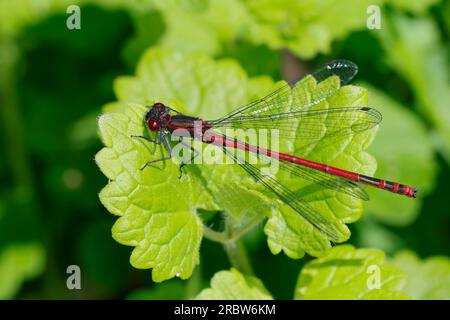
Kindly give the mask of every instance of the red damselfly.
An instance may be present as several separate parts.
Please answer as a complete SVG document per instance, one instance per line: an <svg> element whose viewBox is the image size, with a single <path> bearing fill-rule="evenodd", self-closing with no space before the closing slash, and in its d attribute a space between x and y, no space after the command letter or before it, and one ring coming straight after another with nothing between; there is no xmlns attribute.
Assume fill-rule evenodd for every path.
<svg viewBox="0 0 450 320"><path fill-rule="evenodd" d="M327 108L323 106L327 99L335 94L338 89L333 90L329 89L319 90L314 96L303 99L292 94L298 80L283 86L266 96L242 107L216 120L206 120L196 117L187 116L161 103L155 103L145 115L145 122L150 130L157 133L157 139L153 140L143 136L134 136L159 144L163 143L169 153L166 157L148 162L144 166L158 161L170 159L173 155L168 135L179 129L187 130L192 138L201 137L202 141L220 147L227 156L235 160L249 174L273 193L331 240L336 242L339 238L337 231L308 203L269 174L264 174L256 167L245 160L237 158L232 150L238 149L279 160L279 168L286 171L292 176L302 178L327 188L348 194L359 199L368 200L368 194L359 184L364 184L409 197L416 197L417 189L410 186L349 171L318 162L308 160L299 156L279 152L230 137L216 131L223 128L244 129L277 129L281 138L291 138L295 140L304 139L309 144L332 137L342 137L363 132L377 126L382 120L381 114L373 108L362 106L345 106L334 108ZM357 66L348 60L337 60L329 63L311 74L318 84L332 76L338 77L341 85L347 84L357 73ZM195 123L200 123L200 135L195 131L197 127ZM300 138L295 135L300 131Z"/></svg>

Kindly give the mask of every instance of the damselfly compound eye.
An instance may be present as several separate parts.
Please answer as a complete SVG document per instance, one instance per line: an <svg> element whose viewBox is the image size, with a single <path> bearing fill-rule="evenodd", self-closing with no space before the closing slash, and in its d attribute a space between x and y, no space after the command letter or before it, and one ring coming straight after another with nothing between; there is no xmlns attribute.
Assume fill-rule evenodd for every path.
<svg viewBox="0 0 450 320"><path fill-rule="evenodd" d="M156 131L160 129L160 125L159 124L156 120L152 119L148 119L147 122L149 129L153 131Z"/></svg>

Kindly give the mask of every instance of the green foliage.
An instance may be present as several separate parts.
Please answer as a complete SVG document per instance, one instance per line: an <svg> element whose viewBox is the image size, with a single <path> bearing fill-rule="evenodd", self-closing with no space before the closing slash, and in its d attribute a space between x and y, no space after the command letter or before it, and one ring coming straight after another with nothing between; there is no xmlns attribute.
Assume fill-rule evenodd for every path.
<svg viewBox="0 0 450 320"><path fill-rule="evenodd" d="M273 49L288 48L299 56L305 58L311 58L320 53L328 53L331 49L331 42L342 38L350 32L365 27L367 18L366 9L369 5L383 4L381 0L373 1L341 1L329 0L318 3L314 1L286 0L278 1L256 0L235 0L223 1L219 0L191 1L176 0L164 1L156 0L155 4L162 14L166 23L167 29L159 44L163 46L187 52L200 51L215 55L225 48L232 46L234 40L248 41L256 45L264 44Z"/></svg>
<svg viewBox="0 0 450 320"><path fill-rule="evenodd" d="M129 280L129 270L132 269L129 262L129 249L111 240L111 227L110 222L104 219L98 222L89 224L89 226L80 232L76 250L76 260L82 269L82 279L85 284L83 289L88 290L96 285L112 290L117 290L126 284ZM105 272L105 270L109 270L114 265L114 272Z"/></svg>
<svg viewBox="0 0 450 320"><path fill-rule="evenodd" d="M296 0L271 1L267 0L243 0L252 16L248 28L248 34L244 35L256 43L265 43L276 49L286 47L302 58L311 58L320 53L329 53L332 41L340 39L351 31L365 28L367 17L366 10L369 5L379 5L384 1L358 1L346 0L342 1L330 0L318 2L313 0L304 1Z"/></svg>
<svg viewBox="0 0 450 320"><path fill-rule="evenodd" d="M356 249L350 245L334 246L325 257L315 259L307 263L303 268L299 276L295 290L295 299L409 299L409 296L405 293L406 275L392 264L384 262L384 254L381 250L367 249ZM221 271L215 274L211 281L211 287L203 290L195 299L219 299L234 300L257 299L272 299L261 281L253 276L245 276L233 268L229 271ZM379 268L380 288L371 287L374 267ZM443 275L449 276L448 270L443 270Z"/></svg>
<svg viewBox="0 0 450 320"><path fill-rule="evenodd" d="M199 51L211 54L217 54L228 44L235 38L242 27L248 19L248 15L241 0L229 0L225 1L217 0L193 1L177 0L155 0L154 3L163 15L166 26L166 31L160 41L159 45L169 48L175 49L182 52L188 52Z"/></svg>
<svg viewBox="0 0 450 320"><path fill-rule="evenodd" d="M197 181L188 177L180 182L178 175L178 168L171 162L166 163L167 168L152 168L140 171L145 162L160 157L160 151L153 155L142 141L132 139L131 135L143 135L142 117L146 109L138 105L130 105L124 114L116 113L105 114L99 120L99 127L103 142L107 146L96 155L96 161L103 172L111 181L100 193L100 200L110 212L120 217L115 224L112 231L115 240L126 245L135 246L130 261L135 268L153 268L153 281L161 281L176 276L184 279L190 276L199 259L198 251L202 234L202 223L195 213L195 207L213 208L210 196L205 192L201 192L202 187ZM177 198L177 202L173 200L174 195L185 195ZM199 191L194 193L189 190Z"/></svg>
<svg viewBox="0 0 450 320"><path fill-rule="evenodd" d="M141 106L118 103L106 106L106 110L122 112L104 114L99 121L99 127L104 142L108 148L104 149L97 155L96 160L103 172L112 181L100 194L101 201L109 211L121 217L113 229L113 237L121 243L136 246L131 259L132 264L139 268L155 267L152 278L156 281L162 281L178 274L183 278L189 277L194 265L198 263L198 252L202 231L202 225L195 213L196 208L213 209L221 208L231 220L231 228L238 229L266 216L271 216L265 228L272 253L286 252L290 257L301 258L305 252L317 256L322 255L331 247L328 239L287 206L282 206L280 211L273 210L263 202L265 198L240 168L233 166L202 165L183 180L178 178L178 167L172 163L140 171L145 162L163 157L160 147L153 154L146 144L129 136L142 135L145 131L142 119L146 109ZM115 84L115 91L120 101L171 101L171 106L188 114L198 114L205 118L217 117L250 100L258 92L272 82L265 78L247 78L244 72L235 62L228 60L215 62L202 54L180 55L166 49L152 49L145 54L139 63L135 77L120 77ZM375 170L375 160L363 150L368 146L374 135L372 131L344 139L332 138L317 142L303 153L311 159L370 174ZM340 241L345 241L351 235L344 223L356 221L361 214L362 204L359 200L327 190L311 189L311 183L297 182L292 187L309 200L340 233ZM293 100L302 99L296 103L307 104L324 92L339 92L314 108L319 109L367 105L367 92L361 88L349 86L339 90L338 78L332 78L317 85L314 79L309 77L297 85L292 92ZM166 253L166 245L192 258L177 262ZM165 246L161 246L160 229L155 216L159 216L166 225L163 242ZM294 144L284 146L288 153L300 147ZM169 201L172 194L179 194L176 203ZM306 137L298 139L304 143L312 142ZM327 124L324 118L324 133Z"/></svg>
<svg viewBox="0 0 450 320"><path fill-rule="evenodd" d="M450 259L445 256L435 256L422 260L419 259L416 254L410 251L400 251L391 262L403 271L408 275L408 280L404 291L414 299L418 299L423 300L427 299L434 300L444 299L446 300L450 299Z"/></svg>
<svg viewBox="0 0 450 320"><path fill-rule="evenodd" d="M31 0L21 0L12 2L7 0L0 0L0 38L12 37L16 35L22 28L28 24L33 23L49 14L58 8L63 8L65 4L61 1L49 0L43 0L38 2ZM64 2L69 3L69 0Z"/></svg>
<svg viewBox="0 0 450 320"><path fill-rule="evenodd" d="M436 4L441 1L439 0L419 0L415 1L401 0L389 0L389 4L390 2L396 9L407 11L412 13L421 14L425 13L428 8Z"/></svg>
<svg viewBox="0 0 450 320"><path fill-rule="evenodd" d="M147 246L153 245L148 240L160 233L157 229L149 230L152 217L158 214L164 219L177 223L165 232L166 241L185 245L192 244L182 252L193 256L179 264L169 256L158 255L158 262L148 262L154 258L143 256L137 250L132 256L132 263L136 266L149 268L157 263L165 263L170 270L158 274L158 267L153 273L153 280L161 281L179 274L183 278L189 277L194 265L198 263L198 251L202 233L202 225L195 213L195 208L217 209L216 203L221 205L237 220L245 218L246 204L242 199L253 194L237 179L244 174L240 172L233 177L236 188L230 189L241 195L235 200L234 194L224 194L218 190L215 194L216 183L214 179L200 179L194 175L180 181L178 167L169 161L162 167L154 168L150 167L143 171L139 170L145 162L162 156L160 148L154 155L144 142L130 138L130 135L143 134L144 130L142 119L146 109L137 105L131 108L125 108L125 116L121 114L106 114L99 121L103 138L113 149L105 149L97 155L96 161L110 179L117 180L105 188L100 195L103 204L113 213L125 216L118 221L112 233L117 241L131 245L145 244ZM116 93L120 100L132 99L142 101L153 99L157 101L172 101L176 109L185 110L183 105L189 106L189 113L195 113L210 117L230 111L232 107L246 102L248 96L257 91L255 86L266 83L262 79L248 80L240 67L232 61L214 62L203 55L192 55L185 58L181 55L165 50L151 50L141 60L137 68L137 77L120 77L115 84ZM139 175L137 183L142 193L133 191L136 185L127 183L128 194L122 187L122 183L132 178L117 179L121 172L120 163L111 159L127 152L128 175ZM132 216L124 213L129 210L128 195L132 190L139 207L150 210L144 214L137 207ZM138 227L145 229L145 234L138 234L139 238L135 239L136 233L127 233L128 229ZM185 233L179 234L178 229L183 222L181 218L182 213L186 218ZM106 106L108 110L123 109L120 104ZM206 168L205 174L220 176L224 170L209 173ZM129 224L130 219L137 220L143 225ZM173 194L179 195L176 202L170 200ZM205 190L212 190L213 197ZM229 94L230 99L221 99ZM231 201L235 201L231 206L226 204ZM123 144L122 150L115 150ZM206 186L202 181L210 181ZM173 227L175 233L169 234ZM120 127L121 135L116 132ZM165 73L160 71L169 68ZM122 195L118 198L119 189ZM122 235L129 237L123 240ZM155 235L150 234L157 230ZM110 165L120 166L115 168Z"/></svg>
<svg viewBox="0 0 450 320"><path fill-rule="evenodd" d="M0 251L0 299L10 299L14 297L20 288L22 283L26 280L32 279L42 273L44 266L45 257L43 247L39 244L31 243L29 244L21 244L11 245L5 248Z"/></svg>
<svg viewBox="0 0 450 320"><path fill-rule="evenodd" d="M141 103L150 103L154 101L164 101L183 112L209 118L217 117L226 113L254 98L256 94L261 94L261 91L266 91L272 84L269 78L263 77L248 78L244 70L234 60L224 59L216 62L206 55L198 53L184 55L168 49L155 48L146 52L141 58L136 69L136 76L123 76L116 79L114 85L114 91L119 101L129 101Z"/></svg>
<svg viewBox="0 0 450 320"><path fill-rule="evenodd" d="M436 163L434 157L433 143L424 125L416 115L384 94L372 87L365 85L369 92L369 98L371 105L383 114L383 122L378 132L377 137L369 149L377 157L378 166L376 175L380 177L389 177L393 180L403 182L415 186L419 186L420 197L413 201L405 197L392 196L391 194L377 190L370 190L371 199L367 204L367 210L377 218L383 222L394 225L406 225L412 223L418 215L424 197L430 192L434 182L436 171Z"/></svg>
<svg viewBox="0 0 450 320"><path fill-rule="evenodd" d="M205 117L213 117L231 110L236 106L244 103L268 81L264 78L247 79L243 70L234 62L225 60L216 63L204 55L190 55L186 57L163 49L149 51L141 60L137 68L137 77L121 77L116 81L115 90L119 100L156 101L172 101L172 106L179 110L184 110L191 114L199 114ZM133 150L134 157L128 157L128 162L132 161L136 171L143 177L142 183L148 183L155 191L154 197L146 189L135 195L138 202L145 198L151 211L173 213L172 217L173 221L181 222L179 215L180 210L185 211L186 217L190 217L198 233L187 233L185 238L178 235L176 241L185 244L188 239L195 239L195 244L188 252L194 256L194 265L198 260L198 248L201 238L202 226L194 212L196 208L216 209L218 204L241 224L245 223L240 219L250 219L244 214L249 210L248 203L241 200L248 197L258 198L254 191L249 190L239 178L245 175L237 168L236 173L226 172L222 169L212 172L207 168L201 173L207 176L201 179L195 176L180 181L178 167L169 161L165 167L156 169L150 167L143 171L138 171L145 162L162 156L160 149L153 155L143 142L131 139L130 135L142 134L144 130L142 119L146 109L135 105L134 109L125 108L127 115L106 115L99 120L107 129L124 128L128 134L116 135L113 131L110 136L118 139L117 145L123 144L122 139L130 140L125 144L138 147L138 150ZM99 195L106 207L115 214L123 214L129 206L123 202L124 198L119 199L114 196L115 191L108 187ZM109 158L114 156L114 149L97 154L97 161L104 172L109 171L108 177L116 177L119 171L111 172ZM163 280L173 276L180 272L182 278L188 277L192 271L192 266L187 272L185 267L175 266L170 275L153 276L153 280ZM217 180L228 180L236 187L231 189L238 195L220 192L224 185L216 184ZM106 110L119 110L124 108L119 104L106 106ZM170 201L173 194L180 195L176 203ZM169 257L161 257L162 261L172 265ZM109 124L111 117L123 124ZM214 205L210 194L205 191L209 190L213 193ZM158 185L158 181L165 181L164 185ZM207 178L209 174L218 178ZM115 204L110 201L117 201L121 205ZM185 109L184 105L189 106L189 111ZM154 205L155 200L161 205ZM138 266L145 266L144 261ZM124 153L131 151L125 148ZM195 194L188 190L196 190ZM134 213L140 215L139 210ZM111 196L108 190L112 190Z"/></svg>
<svg viewBox="0 0 450 320"><path fill-rule="evenodd" d="M71 5L75 5L84 6L92 4L111 9L122 8L129 10L131 14L137 14L141 11L148 10L153 8L152 0L132 0L124 2L120 0L41 0L37 1L29 0L18 0L13 2L6 0L0 0L0 38L12 38L18 36L22 30L28 26L43 20L48 16L66 13L66 9Z"/></svg>
<svg viewBox="0 0 450 320"><path fill-rule="evenodd" d="M293 278L300 272L296 298L407 298L407 294L414 299L449 299L448 191L450 187L450 118L447 106L449 99L448 37L450 33L450 2L437 0L406 1L406 0L344 1L337 0L0 0L0 149L5 151L0 158L0 298L190 299L211 281L211 288L202 291L201 298L292 298ZM288 177L280 175L277 178L323 213L326 218L338 230L341 241L348 241L356 247L381 248L395 258L386 264L380 251L342 246L330 249L329 241L270 194L258 186L237 166L187 166L180 180L177 164L168 161L139 171L145 161L161 156L166 151L138 139L130 139L130 134L153 135L146 131L141 119L146 109L142 106L160 100L188 114L213 119L274 89L274 79L301 75L336 57L355 61L361 70L358 77L369 91L370 104L385 116L377 138L366 152L375 132L344 141L347 147L320 141L319 146L306 150L299 146L283 146L284 150L302 154L309 158L419 187L419 199L412 200L371 189L365 216L352 227L352 238L346 224L358 220L364 210L361 202L297 179L290 185ZM332 108L340 104L367 105L368 91L347 85L321 107ZM381 279L392 279L380 289L367 292L366 280L371 275L364 268L370 262L381 266ZM71 263L81 265L83 290L68 290L64 271ZM368 4L381 5L382 30L365 30ZM81 6L81 30L66 29L67 8L71 4ZM100 119L102 137L107 146L95 157L109 181L99 196L105 207L98 202L98 192L106 183L92 157L102 147L97 134L100 105L105 113ZM310 78L301 83L292 93L293 97L314 95L319 89ZM130 248L120 244L132 245L132 266L143 269L153 268L153 279L162 283L149 283L148 272L134 269L129 262ZM340 88L332 78L320 85L324 88ZM323 258L296 260L306 253ZM254 269L260 280L242 273ZM139 61L135 76L119 76L131 73ZM192 272L201 259L202 268ZM405 277L397 269L409 275L404 288ZM374 155L379 162L376 173ZM202 241L202 237L220 242ZM106 214L105 208L117 217Z"/></svg>
<svg viewBox="0 0 450 320"><path fill-rule="evenodd" d="M366 9L369 5L383 4L382 0L372 1L341 1L329 0L320 2L314 1L286 0L278 1L256 0L232 0L228 1L210 0L191 2L181 0L155 1L158 8L163 14L167 27L167 31L161 40L160 45L183 51L201 51L216 55L223 47L232 46L233 39L248 41L256 45L263 44L273 49L288 48L302 58L311 58L320 53L328 53L331 49L331 43L346 36L351 31L365 28L367 18ZM339 24L339 28L334 27Z"/></svg>
<svg viewBox="0 0 450 320"><path fill-rule="evenodd" d="M271 295L268 292L261 281L257 277L243 275L236 269L233 268L229 271L221 271L215 274L211 280L211 287L204 290L195 298L201 300L267 300L272 299Z"/></svg>
<svg viewBox="0 0 450 320"><path fill-rule="evenodd" d="M152 11L135 14L133 21L135 31L133 36L127 42L122 51L122 55L124 59L131 68L134 68L136 61L138 61L141 54L147 48L153 45L158 41L165 29L164 23L160 13L155 10L150 10Z"/></svg>
<svg viewBox="0 0 450 320"><path fill-rule="evenodd" d="M341 245L332 248L327 256L312 261L306 264L300 273L295 291L295 299L408 299L408 296L402 291L406 281L406 276L398 269L392 265L384 261L384 254L382 251L373 249L356 249L349 245ZM379 269L380 283L380 288L369 288L370 278L375 273L369 269L372 266Z"/></svg>
<svg viewBox="0 0 450 320"><path fill-rule="evenodd" d="M385 253L390 254L395 252L405 247L407 242L399 235L386 226L391 222L388 221L393 220L390 215L383 219L377 216L371 211L367 211L368 214L355 225L356 235L356 242L359 247L368 248L376 248L384 251Z"/></svg>
<svg viewBox="0 0 450 320"><path fill-rule="evenodd" d="M433 123L439 135L438 143L442 153L446 156L447 161L450 161L450 125L450 113L447 103L450 99L450 81L448 75L450 68L445 47L442 43L436 23L428 17L420 18L413 18L397 13L391 15L383 32L377 33L386 53L389 64L407 81L413 90L417 105L422 113Z"/></svg>

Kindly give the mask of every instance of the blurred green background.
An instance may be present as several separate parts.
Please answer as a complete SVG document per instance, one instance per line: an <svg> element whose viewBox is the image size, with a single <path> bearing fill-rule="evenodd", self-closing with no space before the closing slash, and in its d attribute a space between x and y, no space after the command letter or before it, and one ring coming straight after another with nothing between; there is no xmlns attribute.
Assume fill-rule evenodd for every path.
<svg viewBox="0 0 450 320"><path fill-rule="evenodd" d="M118 244L111 237L111 227L115 220L98 201L98 193L107 181L94 162L94 155L102 146L97 135L97 118L104 104L115 100L113 85L115 77L134 73L137 61L144 51L153 46L167 47L182 52L203 51L215 58L235 58L251 76L268 75L276 79L289 79L300 75L332 59L343 58L357 62L360 71L356 81L370 90L370 104L382 112L385 119L370 150L378 160L377 175L419 186L420 196L414 201L371 190L372 199L367 205L362 219L351 226L352 236L349 242L358 247L380 248L392 257L401 250L410 249L421 258L450 255L450 92L449 65L450 2L435 0L408 1L398 0L361 1L169 0L100 1L0 0L0 185L0 299L142 298L159 299L191 297L207 285L214 272L230 267L222 246L207 240L202 241L200 265L190 280L173 279L157 285L151 282L150 270L135 270L129 263L130 248ZM298 271L309 258L294 261L282 254L273 256L268 249L260 226L246 237L245 242L256 274L276 298L291 299ZM82 290L68 290L66 268L73 264L79 265L82 272ZM81 30L69 30L66 26L67 6L77 3L81 9ZM370 3L381 7L381 29L369 30L366 25ZM283 270L273 278L273 270Z"/></svg>

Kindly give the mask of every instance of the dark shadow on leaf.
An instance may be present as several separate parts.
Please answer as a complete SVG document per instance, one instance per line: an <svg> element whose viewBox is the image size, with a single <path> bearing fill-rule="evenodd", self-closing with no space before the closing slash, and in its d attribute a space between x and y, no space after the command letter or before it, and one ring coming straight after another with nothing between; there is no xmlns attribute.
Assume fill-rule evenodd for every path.
<svg viewBox="0 0 450 320"><path fill-rule="evenodd" d="M314 269L315 268L338 267L358 267L363 265L365 260L361 259L332 259L322 263L318 262L311 262L308 266L308 268Z"/></svg>

